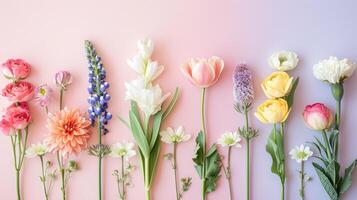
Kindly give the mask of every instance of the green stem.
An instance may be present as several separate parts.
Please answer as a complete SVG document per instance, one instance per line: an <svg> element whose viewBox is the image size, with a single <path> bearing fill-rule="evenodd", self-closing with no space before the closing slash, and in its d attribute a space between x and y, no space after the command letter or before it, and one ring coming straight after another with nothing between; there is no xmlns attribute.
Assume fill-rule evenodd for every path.
<svg viewBox="0 0 357 200"><path fill-rule="evenodd" d="M16 186L17 196L17 200L21 200L21 196L20 185L20 171L18 168L16 171Z"/></svg>
<svg viewBox="0 0 357 200"><path fill-rule="evenodd" d="M63 100L64 92L64 88L61 88L60 91L60 110L64 109L63 108Z"/></svg>
<svg viewBox="0 0 357 200"><path fill-rule="evenodd" d="M121 156L121 166L122 182L122 192L121 199L124 200L125 200L126 196L125 185L125 181L124 172L125 174L124 169L124 156Z"/></svg>
<svg viewBox="0 0 357 200"><path fill-rule="evenodd" d="M246 180L247 188L246 194L247 192L247 200L250 200L250 140L248 137L246 140L246 170L247 176Z"/></svg>
<svg viewBox="0 0 357 200"><path fill-rule="evenodd" d="M42 183L45 197L46 200L48 200L48 196L46 184L46 179L47 179L45 171L44 162L43 156L39 156L41 163L42 181L41 179Z"/></svg>
<svg viewBox="0 0 357 200"><path fill-rule="evenodd" d="M327 134L325 130L323 130L322 133L325 144L326 148L325 146L327 152L328 160L331 161L332 161L332 158L330 145L328 141Z"/></svg>
<svg viewBox="0 0 357 200"><path fill-rule="evenodd" d="M149 172L150 168L149 169L150 165L149 163L150 163L148 158L144 158L145 160L145 182L146 196L146 200L150 200L151 198L151 193L150 178L149 180L150 176L149 177L150 170Z"/></svg>
<svg viewBox="0 0 357 200"><path fill-rule="evenodd" d="M281 187L282 191L281 196L281 200L284 200L285 196L285 189L284 182L281 182Z"/></svg>
<svg viewBox="0 0 357 200"><path fill-rule="evenodd" d="M247 200L250 200L250 139L248 136L246 139L246 174L247 172L246 176L247 192L246 190L247 196ZM249 126L248 109L246 105L244 107L245 125L245 131L249 131Z"/></svg>
<svg viewBox="0 0 357 200"><path fill-rule="evenodd" d="M205 98L206 88L202 88L201 99L201 111L202 129L204 137L204 138L203 152L205 156L206 155L206 134L205 117ZM206 161L204 156L203 161L202 174L201 172L202 180L202 200L205 200L206 198Z"/></svg>
<svg viewBox="0 0 357 200"><path fill-rule="evenodd" d="M179 200L180 198L178 185L178 181L177 166L177 144L176 142L172 145L174 146L173 151L173 166L175 181L175 186L176 196L176 200Z"/></svg>
<svg viewBox="0 0 357 200"><path fill-rule="evenodd" d="M301 169L300 174L301 172L300 188L300 196L302 200L306 199L305 198L304 187L305 176L304 169L304 161L302 161L301 164Z"/></svg>
<svg viewBox="0 0 357 200"><path fill-rule="evenodd" d="M281 123L280 132L282 139L282 148L284 149L282 149L284 156L282 167L283 167L283 172L281 180L282 188L282 200L284 200L285 196L285 182L286 178L285 165L285 147L284 130L284 123Z"/></svg>
<svg viewBox="0 0 357 200"><path fill-rule="evenodd" d="M102 152L100 152L98 159L98 190L99 194L98 199L101 200L102 198ZM102 125L100 121L101 120L99 116L98 118L98 142L100 146L101 149L102 147L102 129ZM102 149L99 151L103 151Z"/></svg>
<svg viewBox="0 0 357 200"><path fill-rule="evenodd" d="M336 102L336 124L335 122L336 126L336 129L340 131L341 115L341 100L337 101ZM336 154L335 156L337 161L338 159L338 154L339 138L339 134L337 134L336 143L336 147L335 145L336 151L335 150Z"/></svg>
<svg viewBox="0 0 357 200"><path fill-rule="evenodd" d="M227 166L227 177L229 189L230 200L234 199L233 198L233 194L232 181L231 176L232 178L231 171L231 151L232 147L230 145L228 148L228 159L227 163L228 161Z"/></svg>
<svg viewBox="0 0 357 200"><path fill-rule="evenodd" d="M61 188L62 196L62 200L65 200L66 198L65 183L65 171L61 157L59 151L57 151L57 160L59 168L61 175Z"/></svg>

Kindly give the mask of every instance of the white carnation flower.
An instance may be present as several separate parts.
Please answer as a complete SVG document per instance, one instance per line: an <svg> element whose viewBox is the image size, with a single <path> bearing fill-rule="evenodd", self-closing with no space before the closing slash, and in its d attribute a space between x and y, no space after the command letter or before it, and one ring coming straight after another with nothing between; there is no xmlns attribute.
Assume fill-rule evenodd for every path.
<svg viewBox="0 0 357 200"><path fill-rule="evenodd" d="M336 57L331 56L329 59L323 60L313 66L313 73L316 78L322 81L326 81L333 84L339 83L343 81L352 75L356 67L356 64L351 61L347 59L344 59L340 60Z"/></svg>
<svg viewBox="0 0 357 200"><path fill-rule="evenodd" d="M44 156L48 151L48 150L47 146L42 143L37 143L39 144L32 144L31 147L29 147L26 151L26 157L31 158L33 158L37 156Z"/></svg>
<svg viewBox="0 0 357 200"><path fill-rule="evenodd" d="M307 161L309 157L310 157L314 154L313 153L310 149L310 147L306 146L306 147L303 145L299 145L301 146L297 146L290 151L289 153L291 157L291 159L293 159L297 161L299 163L304 162L302 161Z"/></svg>
<svg viewBox="0 0 357 200"><path fill-rule="evenodd" d="M230 147L232 146L240 148L241 146L240 141L242 140L238 133L236 132L228 132L228 131L221 135L222 136L218 139L217 143L221 145L223 147Z"/></svg>
<svg viewBox="0 0 357 200"><path fill-rule="evenodd" d="M111 153L108 155L114 158L119 158L123 157L125 160L129 160L132 157L136 155L136 153L134 149L134 143L123 141L125 142L119 143L117 143L111 146Z"/></svg>
<svg viewBox="0 0 357 200"><path fill-rule="evenodd" d="M284 51L281 51L273 53L269 60L269 65L274 69L281 71L286 71L294 69L298 64L299 61L298 56L295 52Z"/></svg>
<svg viewBox="0 0 357 200"><path fill-rule="evenodd" d="M161 138L162 141L169 144L175 143L179 143L187 141L191 138L191 135L185 133L184 127L180 126L176 129L172 129L174 128L169 127L165 130L160 132Z"/></svg>

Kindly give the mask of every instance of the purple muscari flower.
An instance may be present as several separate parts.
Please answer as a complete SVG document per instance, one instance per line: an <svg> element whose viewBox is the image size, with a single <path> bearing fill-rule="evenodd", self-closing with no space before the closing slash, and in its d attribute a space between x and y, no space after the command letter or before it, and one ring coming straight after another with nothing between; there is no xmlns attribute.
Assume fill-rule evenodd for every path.
<svg viewBox="0 0 357 200"><path fill-rule="evenodd" d="M101 57L97 54L95 49L89 41L85 41L85 47L89 66L88 67L89 71L88 80L89 84L88 91L90 95L88 102L90 106L88 110L89 116L93 125L97 121L101 123L102 133L106 134L108 131L105 127L110 119L112 115L107 111L108 107L108 102L110 99L110 95L106 92L109 87L109 83L105 81L106 76L106 72L103 65Z"/></svg>
<svg viewBox="0 0 357 200"><path fill-rule="evenodd" d="M250 71L247 67L246 64L239 64L235 69L233 73L233 95L235 103L239 105L240 106L249 106L252 102L254 98L254 94L253 85L252 75Z"/></svg>

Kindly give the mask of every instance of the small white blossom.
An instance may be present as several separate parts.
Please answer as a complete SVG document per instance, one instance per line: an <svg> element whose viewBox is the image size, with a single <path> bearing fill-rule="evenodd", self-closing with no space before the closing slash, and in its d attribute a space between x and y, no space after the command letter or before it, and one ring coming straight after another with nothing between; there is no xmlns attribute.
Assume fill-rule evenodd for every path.
<svg viewBox="0 0 357 200"><path fill-rule="evenodd" d="M223 147L229 147L233 146L239 148L241 147L240 141L242 140L238 133L236 132L232 132L226 131L228 132L223 133L219 139L218 139L217 143L221 145Z"/></svg>
<svg viewBox="0 0 357 200"><path fill-rule="evenodd" d="M322 81L326 81L333 84L339 83L346 79L352 75L356 67L356 64L351 61L347 59L344 59L340 60L336 57L331 57L327 59L321 61L313 66L313 73L316 78Z"/></svg>
<svg viewBox="0 0 357 200"><path fill-rule="evenodd" d="M117 143L111 146L111 152L109 155L114 158L117 158L124 157L125 160L130 160L128 159L136 155L136 153L134 149L134 143L123 141L125 142L119 143Z"/></svg>
<svg viewBox="0 0 357 200"><path fill-rule="evenodd" d="M137 47L141 56L146 59L150 58L154 49L154 44L152 40L148 39L143 39L145 40L139 40L137 43Z"/></svg>
<svg viewBox="0 0 357 200"><path fill-rule="evenodd" d="M269 60L269 65L274 69L281 71L286 71L294 69L298 64L299 61L298 56L295 52L284 51L281 51L273 53Z"/></svg>
<svg viewBox="0 0 357 200"><path fill-rule="evenodd" d="M187 141L191 138L191 135L185 133L184 127L180 126L178 128L174 130L173 128L169 127L165 130L160 132L161 138L162 141L169 144L175 143L179 143Z"/></svg>
<svg viewBox="0 0 357 200"><path fill-rule="evenodd" d="M26 151L26 157L31 158L33 158L37 156L41 156L45 155L48 151L48 150L47 146L42 143L38 143L36 144L32 144L31 147L29 147Z"/></svg>
<svg viewBox="0 0 357 200"><path fill-rule="evenodd" d="M290 151L289 153L292 159L296 160L299 164L300 163L303 161L307 161L309 157L311 157L313 154L313 152L311 151L309 146L299 145L301 146L297 146Z"/></svg>

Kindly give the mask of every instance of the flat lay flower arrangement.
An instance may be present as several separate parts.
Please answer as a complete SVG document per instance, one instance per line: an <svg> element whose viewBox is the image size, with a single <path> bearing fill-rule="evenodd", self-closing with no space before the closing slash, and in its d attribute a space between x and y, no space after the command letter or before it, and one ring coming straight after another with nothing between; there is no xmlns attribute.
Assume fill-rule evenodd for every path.
<svg viewBox="0 0 357 200"><path fill-rule="evenodd" d="M173 178L166 182L173 185L176 200L183 200L187 191L192 190L192 184L201 184L200 197L204 200L220 186L218 180L223 179L228 182L229 200L237 199L234 194L238 189L232 184L233 172L238 166L233 165L232 159L246 160L246 179L238 179L245 182L246 199L251 200L251 188L255 186L251 181L251 148L257 148L253 141L261 135L269 135L265 148L270 163L265 164L280 181L281 200L286 198L286 180L294 176L300 179L299 195L295 199L305 199L309 194L304 192L310 181L320 181L322 187L331 200L340 200L353 184L352 176L357 164L357 159L346 167L341 166L339 148L341 144L341 129L343 97L349 94L344 94L344 87L348 85L348 78L355 72L356 64L349 60L332 57L321 61L313 66L313 75L319 80L329 85L332 96L336 102L335 113L322 102L315 102L306 106L303 111L293 109L295 92L299 87L299 82L305 80L293 77L288 73L299 65L299 57L296 53L288 51L278 51L272 54L267 63L274 71L263 80L257 80L246 63L236 65L232 75L232 107L243 119L235 130L226 130L215 142L210 138L211 132L206 124L207 94L220 79L225 66L224 60L216 56L205 58L190 58L179 67L182 73L201 93L200 106L193 112L199 112L201 128L195 132L186 131L184 124L174 127L164 122L169 117L174 122L176 105L180 98L180 87L171 92L164 91L157 79L166 68L153 59L154 43L149 39L137 41L137 53L131 58L127 60L127 64L137 75L134 80L125 80L125 99L130 107L129 113L125 116L113 115L119 108L110 107L111 98L105 65L91 41L84 41L85 57L88 63L88 87L82 89L88 92L88 109L83 111L76 107L68 107L65 102L69 100L66 94L78 79L68 71L59 71L52 76L56 88L51 88L47 82L36 86L26 80L31 74L33 66L21 59L9 59L2 64L1 71L8 82L2 89L1 95L9 101L9 105L4 108L0 124L0 131L8 138L12 148L5 152L12 155L16 181L14 187L17 200L32 198L22 196L21 178L26 174L22 171L26 164L26 159L38 159L38 177L42 187L37 189L43 191L43 199L48 200L50 196L64 200L68 199L69 180L82 168L79 153L87 152L89 156L95 156L98 160L96 173L98 178L97 200L103 200L103 163L107 155L117 163L110 178L117 191L117 199L125 200L130 198L127 191L136 186L132 183L132 173L140 173L144 187L144 192L147 200L153 199L153 192L152 188L156 181L157 174L162 173L157 168L160 158L171 165ZM286 149L285 141L287 137L296 137L286 131L287 121L303 120L307 127L317 132L313 140L300 144L294 144L294 149ZM29 110L34 106L38 106L46 115L47 121L43 122L48 130L37 143L29 144L29 137L32 137L31 126L33 113ZM109 123L123 123L131 134L131 141L118 139L111 145L105 144L103 137L113 131L108 128ZM193 159L184 166L194 168L197 173L181 175L182 171L178 166L181 144L193 139L194 144L191 148ZM250 121L253 116L271 128L271 133L257 130ZM245 158L237 158L232 150L246 149ZM263 102L255 102L255 94L261 91L267 99ZM49 109L55 98L54 92L59 94L57 109ZM295 119L291 117L291 112L302 112L301 119ZM296 162L296 166L286 166L286 162L289 157ZM51 194L54 186L60 187L61 194ZM287 175L287 167L297 169L295 174ZM307 166L313 168L316 173L306 173ZM253 82L260 82L261 89L254 88ZM193 182L193 176L199 177L200 183ZM95 137L95 145L89 142L90 137ZM345 168L343 174L341 168Z"/></svg>

